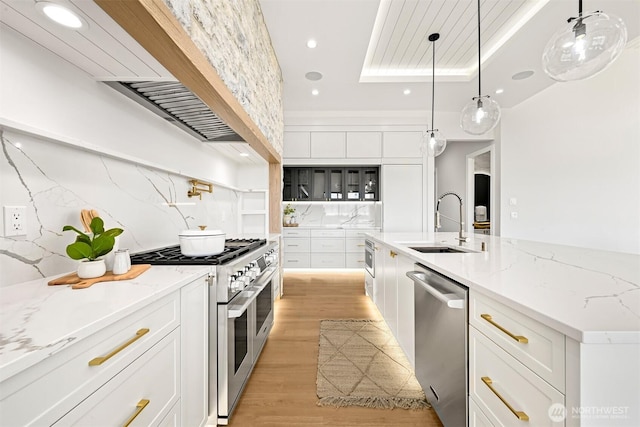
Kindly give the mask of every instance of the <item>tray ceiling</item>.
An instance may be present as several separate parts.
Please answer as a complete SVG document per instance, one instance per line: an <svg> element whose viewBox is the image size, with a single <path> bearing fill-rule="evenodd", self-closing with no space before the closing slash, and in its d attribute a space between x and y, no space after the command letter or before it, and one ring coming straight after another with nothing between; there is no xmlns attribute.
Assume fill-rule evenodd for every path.
<svg viewBox="0 0 640 427"><path fill-rule="evenodd" d="M436 43L436 75L449 77L448 81L468 81L477 71L477 0L403 0L382 0L379 6L361 75L360 82L423 81L432 75L432 43L426 41L429 34L438 32L442 35ZM489 58L520 28L550 0L482 0L481 5L481 18L483 62Z"/></svg>

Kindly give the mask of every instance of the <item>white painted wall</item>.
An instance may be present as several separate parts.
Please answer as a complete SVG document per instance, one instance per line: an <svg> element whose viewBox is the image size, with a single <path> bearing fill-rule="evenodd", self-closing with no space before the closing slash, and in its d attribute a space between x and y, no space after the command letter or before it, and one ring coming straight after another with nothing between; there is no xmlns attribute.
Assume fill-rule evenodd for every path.
<svg viewBox="0 0 640 427"><path fill-rule="evenodd" d="M640 48L627 49L605 72L588 80L554 85L503 114L501 142L501 178L502 236L640 254ZM517 206L509 206L510 197L517 199ZM518 212L518 219L512 219L510 212Z"/></svg>
<svg viewBox="0 0 640 427"><path fill-rule="evenodd" d="M445 151L435 159L436 177L436 198L446 192L452 191L460 195L465 205L464 220L465 225L474 220L466 218L466 206L469 202L466 198L466 158L467 154L472 153L491 144L491 142L467 141L448 141ZM459 217L459 201L453 196L448 196L443 199L440 205L441 221L442 228L437 231L459 231L459 226L457 222ZM455 221L448 219L452 217Z"/></svg>

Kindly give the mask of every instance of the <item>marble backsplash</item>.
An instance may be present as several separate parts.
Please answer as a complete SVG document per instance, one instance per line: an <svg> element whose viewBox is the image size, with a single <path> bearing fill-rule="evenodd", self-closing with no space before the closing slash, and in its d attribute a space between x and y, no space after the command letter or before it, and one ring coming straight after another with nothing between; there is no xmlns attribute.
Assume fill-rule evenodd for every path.
<svg viewBox="0 0 640 427"><path fill-rule="evenodd" d="M302 227L348 227L377 228L381 227L381 218L382 206L381 202L339 202L317 203L303 203L297 202L290 205L297 210L292 214L293 222L298 223ZM282 203L283 209L289 203Z"/></svg>
<svg viewBox="0 0 640 427"><path fill-rule="evenodd" d="M62 232L62 226L69 224L81 229L80 209L96 209L108 228L119 227L125 231L118 239L118 246L134 252L178 243L178 232L204 224L210 228L224 230L228 237L238 237L238 192L215 185L213 194L203 193L202 200L187 197L189 177L174 174L44 140L36 137L4 130L0 132L2 155L0 167L0 201L2 206L26 206L26 236L0 237L0 286L8 285L76 270L77 262L66 255L65 248L76 238L73 232Z"/></svg>

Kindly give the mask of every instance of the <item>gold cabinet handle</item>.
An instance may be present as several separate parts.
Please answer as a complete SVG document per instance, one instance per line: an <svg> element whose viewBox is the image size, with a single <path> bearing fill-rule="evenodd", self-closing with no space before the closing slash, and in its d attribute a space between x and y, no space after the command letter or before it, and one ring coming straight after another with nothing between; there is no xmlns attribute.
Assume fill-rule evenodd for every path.
<svg viewBox="0 0 640 427"><path fill-rule="evenodd" d="M128 427L135 419L145 408L150 402L150 400L146 399L141 399L136 406L136 411L126 422L123 426L124 427Z"/></svg>
<svg viewBox="0 0 640 427"><path fill-rule="evenodd" d="M497 390L494 389L492 385L492 381L490 377L481 377L481 379L487 386L504 404L519 420L524 421L529 421L529 416L525 412L521 411L517 411L499 394Z"/></svg>
<svg viewBox="0 0 640 427"><path fill-rule="evenodd" d="M118 353L149 332L149 328L144 328L137 331L135 336L105 356L97 357L93 359L89 362L89 366L98 366L100 365Z"/></svg>
<svg viewBox="0 0 640 427"><path fill-rule="evenodd" d="M394 258L397 256L397 253L393 251L390 251L390 255L393 259Z"/></svg>
<svg viewBox="0 0 640 427"><path fill-rule="evenodd" d="M363 247L366 245L362 244L357 244L357 247Z"/></svg>
<svg viewBox="0 0 640 427"><path fill-rule="evenodd" d="M506 334L513 339L520 343L528 343L528 339L527 338L523 336L519 336L515 335L494 321L493 320L491 315L487 314L481 314L480 318L482 318Z"/></svg>

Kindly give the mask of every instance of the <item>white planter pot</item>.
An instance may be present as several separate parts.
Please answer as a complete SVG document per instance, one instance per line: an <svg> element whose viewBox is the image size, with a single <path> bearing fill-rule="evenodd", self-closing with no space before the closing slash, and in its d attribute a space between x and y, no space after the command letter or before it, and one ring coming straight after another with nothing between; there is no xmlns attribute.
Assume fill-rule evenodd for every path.
<svg viewBox="0 0 640 427"><path fill-rule="evenodd" d="M225 243L225 233L220 230L185 230L179 234L179 238L181 253L185 256L205 256L216 255L224 251Z"/></svg>
<svg viewBox="0 0 640 427"><path fill-rule="evenodd" d="M77 273L78 277L84 279L100 277L106 273L106 265L104 259L100 259L93 261L81 261L78 265Z"/></svg>

